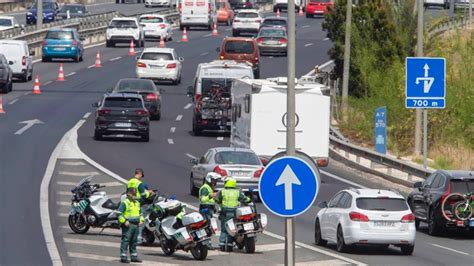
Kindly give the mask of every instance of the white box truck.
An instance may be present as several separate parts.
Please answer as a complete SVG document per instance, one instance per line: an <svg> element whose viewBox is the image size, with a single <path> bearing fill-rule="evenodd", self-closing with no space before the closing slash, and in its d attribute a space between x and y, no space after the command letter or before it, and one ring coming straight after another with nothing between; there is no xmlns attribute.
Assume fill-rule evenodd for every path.
<svg viewBox="0 0 474 266"><path fill-rule="evenodd" d="M286 150L286 109L287 91L286 78L262 80L238 79L233 81L231 89L232 109L230 142L232 147L250 148L262 158L268 159L281 152ZM297 116L296 137L296 150L305 153L315 160L322 167L327 166L329 159L330 102L330 98L321 92L327 88L323 85L318 83L298 83L295 88L296 94L296 112Z"/></svg>

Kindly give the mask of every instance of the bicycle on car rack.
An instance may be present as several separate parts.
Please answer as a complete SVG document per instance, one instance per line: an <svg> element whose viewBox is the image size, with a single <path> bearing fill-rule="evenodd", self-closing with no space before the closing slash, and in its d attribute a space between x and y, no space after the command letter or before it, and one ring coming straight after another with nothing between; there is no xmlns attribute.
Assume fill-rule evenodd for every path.
<svg viewBox="0 0 474 266"><path fill-rule="evenodd" d="M463 223L470 223L469 226L474 227L474 192L470 192L465 194L457 193L453 193L448 195L442 202L441 210L444 217L449 221L465 224Z"/></svg>

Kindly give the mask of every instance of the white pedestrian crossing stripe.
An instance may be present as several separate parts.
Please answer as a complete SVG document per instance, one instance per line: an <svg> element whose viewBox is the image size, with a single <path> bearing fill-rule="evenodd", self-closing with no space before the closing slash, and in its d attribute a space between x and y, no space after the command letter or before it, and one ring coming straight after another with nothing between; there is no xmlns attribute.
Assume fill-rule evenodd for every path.
<svg viewBox="0 0 474 266"><path fill-rule="evenodd" d="M94 176L99 175L99 173L94 171L95 172L79 172L63 171L59 171L59 175L67 176L82 177Z"/></svg>
<svg viewBox="0 0 474 266"><path fill-rule="evenodd" d="M103 182L99 184L108 187L120 187L120 186L124 187L126 186L122 183L118 182ZM58 185L71 186L75 186L79 183L78 182L62 181L58 181L56 182Z"/></svg>

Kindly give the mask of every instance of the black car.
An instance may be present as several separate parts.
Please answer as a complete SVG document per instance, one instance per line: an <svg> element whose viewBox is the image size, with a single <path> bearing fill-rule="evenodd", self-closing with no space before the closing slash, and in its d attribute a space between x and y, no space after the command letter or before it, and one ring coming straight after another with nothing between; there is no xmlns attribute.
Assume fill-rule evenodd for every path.
<svg viewBox="0 0 474 266"><path fill-rule="evenodd" d="M161 120L161 96L159 91L152 80L144 79L138 79L128 78L119 80L116 85L112 92L121 93L136 93L140 94L143 98L146 109L149 111L151 120Z"/></svg>
<svg viewBox="0 0 474 266"><path fill-rule="evenodd" d="M81 4L64 4L57 15L57 17L64 19L68 19L68 12L69 14L69 18L80 18L88 14L88 10L86 9L85 5Z"/></svg>
<svg viewBox="0 0 474 266"><path fill-rule="evenodd" d="M263 21L260 26L260 29L264 27L282 27L286 29L287 31L288 21L287 23L287 18L283 17L280 17L273 16L269 17L266 17Z"/></svg>
<svg viewBox="0 0 474 266"><path fill-rule="evenodd" d="M94 104L93 106L97 108L96 112L95 125L94 139L101 140L104 135L128 135L139 136L143 141L148 142L149 140L149 113L145 107L143 99L140 94L120 93L109 93L111 94L106 94L100 102Z"/></svg>
<svg viewBox="0 0 474 266"><path fill-rule="evenodd" d="M438 235L444 232L446 228L453 227L459 228L459 225L444 218L441 210L441 206L444 199L452 193L456 193L465 194L469 192L474 192L474 172L470 171L456 171L438 170L431 175L423 182L417 182L413 184L414 189L410 194L407 199L409 205L416 218L415 224L418 229L421 220L422 221L428 224L428 233L431 235ZM474 227L471 228L469 224L462 227L474 230Z"/></svg>
<svg viewBox="0 0 474 266"><path fill-rule="evenodd" d="M11 61L9 62L3 54L0 54L0 88L3 93L7 93L11 91L12 91L12 80L13 72L10 66L14 63Z"/></svg>
<svg viewBox="0 0 474 266"><path fill-rule="evenodd" d="M255 0L229 0L229 3L231 7L233 10L246 9L253 9L256 7L256 3Z"/></svg>

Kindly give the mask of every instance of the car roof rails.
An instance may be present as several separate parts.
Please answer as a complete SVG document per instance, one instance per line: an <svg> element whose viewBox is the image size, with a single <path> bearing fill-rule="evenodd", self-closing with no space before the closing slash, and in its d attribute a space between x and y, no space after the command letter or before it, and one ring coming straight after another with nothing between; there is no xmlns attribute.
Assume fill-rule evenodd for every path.
<svg viewBox="0 0 474 266"><path fill-rule="evenodd" d="M356 188L352 187L349 187L348 190L350 190L360 195L360 191Z"/></svg>

